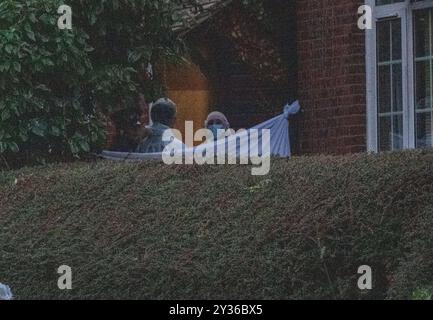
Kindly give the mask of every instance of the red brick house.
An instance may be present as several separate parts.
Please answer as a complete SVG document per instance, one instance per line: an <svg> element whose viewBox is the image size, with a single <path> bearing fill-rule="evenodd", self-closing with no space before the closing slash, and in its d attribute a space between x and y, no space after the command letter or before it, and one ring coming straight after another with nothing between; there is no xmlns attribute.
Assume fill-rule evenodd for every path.
<svg viewBox="0 0 433 320"><path fill-rule="evenodd" d="M300 152L305 153L341 153L365 151L395 151L406 149L432 147L433 77L433 31L433 0L358 0L304 0L296 2L298 73L297 82L298 94L305 110L303 118L300 122ZM358 7L365 4L372 8L372 30L362 31L357 27Z"/></svg>
<svg viewBox="0 0 433 320"><path fill-rule="evenodd" d="M263 73L285 71L287 77L278 77L279 87L267 77L259 80L232 63L224 71L222 66L217 66L219 73L223 75L218 78L222 93L217 93L218 99L235 127L247 127L275 114L285 99L290 100L299 99L304 112L292 122L292 138L296 153L303 154L331 153L336 154L367 151L365 32L357 28L358 14L358 7L363 4L362 0L287 0L285 1L269 1L267 9L275 16L275 23L279 24L278 35L272 39L263 34L271 44L264 47L268 52L270 46L279 44L278 55L287 62L286 68L263 70ZM212 40L213 52L217 52L213 60L235 61L236 45L232 45L231 54L226 53L230 44L240 41L223 35L220 30L229 29L226 34L234 33L233 20L238 20L242 31L251 28L251 24L242 24L242 9L236 6L236 1L229 1L225 8L216 13L207 21L200 20L200 24L188 38L203 43L201 32ZM258 96L263 93L268 102L263 104L264 110L257 111L261 102ZM260 37L253 37L247 31L242 37L252 37L251 42L261 42ZM253 51L251 55L258 54L260 60L260 54ZM272 64L276 60L270 55ZM249 63L243 63L247 70ZM204 1L214 3L223 1ZM243 20L253 20L249 17ZM217 44L217 37L221 43Z"/></svg>
<svg viewBox="0 0 433 320"><path fill-rule="evenodd" d="M203 8L186 4L181 11L184 16L184 25L175 26L193 48L199 48L191 59L204 81L192 81L196 87L190 88L184 73L176 91L178 97L182 97L184 89L189 92L191 98L198 89L209 93L205 110L193 114L203 114L215 108L227 113L234 127L248 127L275 114L286 100L299 99L303 108L303 113L292 121L292 135L295 154L340 154L370 151L390 151L433 146L433 52L433 0L281 0L265 1L267 10L273 15L274 32L268 32L261 27L260 17L253 17L242 9L239 1L201 0ZM359 8L362 4L372 7L373 29L364 31L358 28ZM176 72L168 75L176 87Z"/></svg>
<svg viewBox="0 0 433 320"><path fill-rule="evenodd" d="M265 87L272 82L264 81L259 84L251 82L251 77L241 72L236 75L231 65L225 74L229 89L227 95L219 94L219 99L224 100L230 116L246 120L242 115L248 115L252 122L260 119L262 115L276 113L279 99L269 99L275 107L253 112L244 103L230 104L234 97L258 99L252 94L242 94L241 82L246 81L245 91L264 92L271 96L289 99L296 98L300 100L304 113L292 123L296 129L295 138L296 152L300 154L311 154L322 153L339 154L369 151L385 151L429 147L433 145L433 121L433 64L433 19L432 14L433 0L278 0L268 1L270 9L276 13L275 22L283 29L273 43L281 43L284 38L287 45L279 46L280 56L293 63L287 65L287 79L280 78L281 87L277 88L272 83L273 91ZM204 29L208 38L212 35L211 28L202 25L216 24L219 30L229 28L236 16L235 1L226 1L226 9L219 12L208 23L201 20L199 29ZM358 8L362 5L370 5L373 15L373 29L365 31L358 28ZM220 44L213 51L224 53ZM248 121L240 121L239 125L249 125ZM233 88L239 88L239 92L233 95ZM252 25L239 23L246 28ZM208 3L225 1L203 1ZM270 74L276 69L269 68Z"/></svg>

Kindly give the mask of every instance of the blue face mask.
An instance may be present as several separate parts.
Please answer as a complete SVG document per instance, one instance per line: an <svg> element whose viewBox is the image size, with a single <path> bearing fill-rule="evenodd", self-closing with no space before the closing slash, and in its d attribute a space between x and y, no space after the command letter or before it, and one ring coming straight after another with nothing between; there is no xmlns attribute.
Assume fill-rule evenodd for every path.
<svg viewBox="0 0 433 320"><path fill-rule="evenodd" d="M221 135L222 135L222 131L218 131L220 130L224 130L224 125L220 124L209 125L208 128L211 132L212 131L214 138L214 140L218 140Z"/></svg>

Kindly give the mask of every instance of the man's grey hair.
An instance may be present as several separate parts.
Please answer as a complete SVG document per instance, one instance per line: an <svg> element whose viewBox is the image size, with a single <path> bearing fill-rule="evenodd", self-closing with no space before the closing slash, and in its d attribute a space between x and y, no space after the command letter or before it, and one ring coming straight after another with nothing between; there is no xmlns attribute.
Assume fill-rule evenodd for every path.
<svg viewBox="0 0 433 320"><path fill-rule="evenodd" d="M172 120L176 117L177 109L176 104L171 100L167 98L161 98L154 103L151 109L151 118L153 122L158 122L164 125L165 125L169 126L172 122Z"/></svg>

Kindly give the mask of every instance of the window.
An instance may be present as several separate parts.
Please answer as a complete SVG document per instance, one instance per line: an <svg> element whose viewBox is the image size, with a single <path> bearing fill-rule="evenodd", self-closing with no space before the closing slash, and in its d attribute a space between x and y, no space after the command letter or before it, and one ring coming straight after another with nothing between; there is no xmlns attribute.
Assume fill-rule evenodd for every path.
<svg viewBox="0 0 433 320"><path fill-rule="evenodd" d="M392 20L382 21L377 24L377 78L378 98L377 102L378 106L378 135L379 151L403 149L403 105L402 66L401 33L401 19L390 19Z"/></svg>
<svg viewBox="0 0 433 320"><path fill-rule="evenodd" d="M366 0L367 4L372 7L375 22L373 30L367 31L367 91L368 125L368 150L373 151L392 151L413 148L433 148L433 8L433 0Z"/></svg>
<svg viewBox="0 0 433 320"><path fill-rule="evenodd" d="M416 142L416 147L433 147L432 132L432 116L433 106L432 93L433 89L432 82L432 25L432 9L427 10L419 10L414 13L414 61L415 77L414 81L415 89L415 104Z"/></svg>

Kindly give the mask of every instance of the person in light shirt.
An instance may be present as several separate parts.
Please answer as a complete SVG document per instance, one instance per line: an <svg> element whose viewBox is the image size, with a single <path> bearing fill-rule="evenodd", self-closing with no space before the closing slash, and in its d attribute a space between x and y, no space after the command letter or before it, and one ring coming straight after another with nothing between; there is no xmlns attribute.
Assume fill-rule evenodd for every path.
<svg viewBox="0 0 433 320"><path fill-rule="evenodd" d="M147 128L147 135L142 141L137 148L136 153L159 153L163 152L165 148L171 141L164 141L163 138L164 133L166 130L170 130L174 127L176 120L177 108L174 102L167 98L161 98L152 105L151 110L151 115L152 125Z"/></svg>

